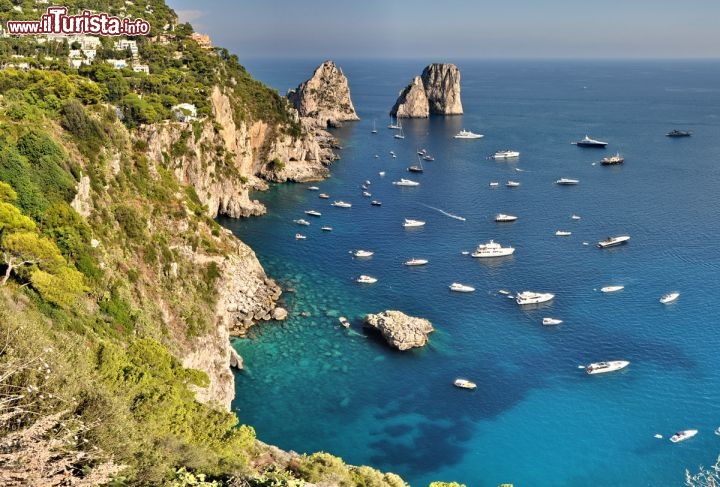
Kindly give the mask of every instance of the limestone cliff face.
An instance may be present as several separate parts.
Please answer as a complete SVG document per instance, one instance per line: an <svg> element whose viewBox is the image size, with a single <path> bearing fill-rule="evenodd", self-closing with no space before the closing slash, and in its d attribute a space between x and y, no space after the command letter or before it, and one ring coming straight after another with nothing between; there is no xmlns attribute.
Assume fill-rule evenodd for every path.
<svg viewBox="0 0 720 487"><path fill-rule="evenodd" d="M416 76L411 84L404 88L392 109L391 114L399 118L427 118L429 114L429 106L422 80L420 76Z"/></svg>
<svg viewBox="0 0 720 487"><path fill-rule="evenodd" d="M427 118L430 114L445 115L463 114L463 110L460 95L460 70L453 64L445 64L435 63L427 66L420 77L415 77L410 85L403 90L391 110L389 115L401 118Z"/></svg>
<svg viewBox="0 0 720 487"><path fill-rule="evenodd" d="M339 126L342 122L359 120L354 108L351 98L347 79L341 70L333 62L328 60L323 63L316 69L311 78L301 84L294 90L289 91L287 97L303 119L311 119L315 125L320 128L334 127Z"/></svg>

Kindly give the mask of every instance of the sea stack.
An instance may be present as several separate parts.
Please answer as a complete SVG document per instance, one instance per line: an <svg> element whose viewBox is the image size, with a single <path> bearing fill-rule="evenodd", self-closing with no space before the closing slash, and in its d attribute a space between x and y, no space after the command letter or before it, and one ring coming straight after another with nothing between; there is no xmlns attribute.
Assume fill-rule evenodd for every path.
<svg viewBox="0 0 720 487"><path fill-rule="evenodd" d="M427 118L430 114L439 115L457 115L463 113L460 92L460 72L456 65L443 63L434 63L425 67L421 76L415 77L410 85L403 89L395 104L390 111L390 115L401 118Z"/></svg>
<svg viewBox="0 0 720 487"><path fill-rule="evenodd" d="M345 121L354 121L359 120L354 108L351 98L347 79L340 68L336 66L333 61L327 60L316 69L311 78L301 84L295 89L288 92L287 97L297 111L304 122L311 122L320 128L335 127L339 126Z"/></svg>
<svg viewBox="0 0 720 487"><path fill-rule="evenodd" d="M368 314L365 319L365 326L371 328L378 330L390 346L402 351L407 350L411 348L424 346L428 341L428 334L435 330L429 320L421 318L409 316L399 311L392 310L388 310L377 314Z"/></svg>

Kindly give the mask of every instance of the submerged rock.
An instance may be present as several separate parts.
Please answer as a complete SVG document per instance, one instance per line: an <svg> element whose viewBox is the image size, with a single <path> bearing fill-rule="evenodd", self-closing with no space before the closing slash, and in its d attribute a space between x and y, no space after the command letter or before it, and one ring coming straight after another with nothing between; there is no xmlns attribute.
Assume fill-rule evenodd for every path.
<svg viewBox="0 0 720 487"><path fill-rule="evenodd" d="M377 314L368 314L365 319L365 326L378 330L389 344L399 350L407 350L411 348L424 346L428 341L428 334L435 330L429 320L410 316L395 310L388 310Z"/></svg>
<svg viewBox="0 0 720 487"><path fill-rule="evenodd" d="M455 64L434 63L425 67L421 76L416 76L413 80L400 94L396 102L390 111L390 115L401 118L427 118L430 114L443 115L451 115L462 114L463 110L460 95L460 72Z"/></svg>

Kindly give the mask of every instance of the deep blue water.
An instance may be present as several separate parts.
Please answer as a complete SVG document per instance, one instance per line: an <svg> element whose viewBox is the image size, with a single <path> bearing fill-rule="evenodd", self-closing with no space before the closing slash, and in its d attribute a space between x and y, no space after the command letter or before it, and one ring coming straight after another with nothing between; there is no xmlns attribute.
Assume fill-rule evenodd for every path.
<svg viewBox="0 0 720 487"><path fill-rule="evenodd" d="M720 451L720 437L712 433L720 424L720 321L718 312L720 144L720 62L460 62L464 116L404 121L405 140L393 140L387 113L399 90L424 68L423 62L338 61L349 79L353 101L362 120L334 131L344 148L320 190L353 203L352 210L333 208L306 184L283 184L256 196L269 207L265 218L220 221L254 249L268 273L292 291L283 294L291 319L254 328L251 338L233 342L245 359L246 370L237 375L237 396L233 406L242 421L254 426L260 439L297 452L329 451L354 464L366 464L401 475L416 487L437 479L493 487L504 481L519 486L683 486L685 469L712 464ZM431 319L436 329L427 348L400 353L361 331L362 315L391 308ZM309 76L320 60L246 64L255 77L284 92ZM552 291L556 299L544 308L524 310L496 291L500 289ZM491 238L517 248L513 256L489 262L460 254ZM437 158L427 163L418 188L399 188L392 185L416 159L416 149L425 148ZM587 376L578 365L612 358L632 361L628 369L604 376ZM608 235L627 233L632 241L620 248L598 250L594 243ZM606 150L582 149L569 143L586 135L610 142ZM486 157L504 147L522 151L517 162L496 162ZM697 437L677 445L666 440L675 430L699 428ZM309 208L324 212L309 228L292 224ZM446 287L455 280L477 287L475 294L452 294ZM618 151L626 157L622 167L603 167L597 161ZM358 186L367 179L382 208L371 207ZM463 127L486 135L482 140L456 140L451 137ZM460 375L479 383L475 391L459 390L450 384ZM405 216L428 221L424 228L408 232L400 225ZM657 299L670 289L682 292L678 302L663 307ZM520 216L514 224L496 224L492 218L499 211ZM400 264L410 256L430 259L426 267L408 268ZM671 139L663 134L674 128L693 130L691 138ZM351 278L363 273L379 277L375 285L357 285ZM347 252L358 247L376 251L371 259L355 259ZM553 183L562 176L580 179L578 186L560 187ZM605 295L597 290L609 284L624 284L624 291ZM558 317L565 322L557 327L542 327L542 316ZM351 332L338 326L337 315L352 317ZM452 219L428 206L463 216L467 221ZM518 189L503 187L508 178L522 182ZM555 237L556 229L572 230L571 237ZM298 230L309 236L304 242L293 239ZM332 234L319 231L323 223L334 227ZM502 183L496 190L487 187L491 179ZM379 134L369 133L375 118Z"/></svg>

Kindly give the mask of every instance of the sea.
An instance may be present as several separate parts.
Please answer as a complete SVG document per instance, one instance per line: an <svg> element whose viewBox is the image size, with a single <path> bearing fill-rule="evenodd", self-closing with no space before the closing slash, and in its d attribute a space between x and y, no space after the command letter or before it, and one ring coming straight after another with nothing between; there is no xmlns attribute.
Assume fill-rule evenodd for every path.
<svg viewBox="0 0 720 487"><path fill-rule="evenodd" d="M720 61L459 60L464 115L402 121L405 139L394 139L388 113L400 90L429 63L421 60L335 60L349 80L353 103L361 120L333 130L341 146L330 178L322 182L279 184L253 195L268 207L265 217L217 220L253 248L268 274L285 288L281 303L290 311L287 321L263 323L232 344L244 358L245 370L236 374L236 397L232 406L242 423L252 424L261 440L298 453L330 452L355 465L366 465L399 474L414 487L435 481L455 481L471 486L559 487L682 486L687 472L714 464L720 451L720 295ZM390 309L429 319L435 328L426 347L399 352L362 327L364 315ZM322 59L310 60L250 60L244 63L253 76L283 93L309 78ZM490 240L517 248L511 257L476 260L465 253ZM555 293L554 301L534 308L522 308L500 290L514 293L526 290ZM625 370L588 376L582 366L608 360L630 360ZM407 173L422 148L433 156L420 175ZM596 242L613 235L630 235L628 244L600 250ZM605 149L582 148L572 144L586 135L609 143ZM488 157L502 148L520 151L519 159L499 162ZM699 429L695 438L672 444L669 436L682 429ZM621 166L602 166L600 160L619 152L626 160ZM452 137L462 129L484 134L483 139L459 140ZM448 287L455 281L475 287L475 293L452 293ZM475 391L452 387L458 376L478 383ZM664 306L658 298L672 290L681 293L678 301ZM496 212L519 216L514 223L495 223ZM405 217L426 221L422 228L404 229ZM426 266L408 267L402 263L411 257L428 259ZM363 273L378 278L375 284L358 284L353 280ZM421 182L416 188L392 185L402 177ZM671 129L691 130L692 137L667 138ZM351 250L373 250L371 258L353 258ZM578 185L560 186L554 182L562 177L578 179ZM560 326L542 326L543 317L562 319ZM330 206L335 199L353 203L349 210ZM599 292L607 285L625 286L616 293ZM339 326L338 316L350 318L350 330ZM292 223L301 217L311 221L310 227ZM303 214L310 209L321 211L320 218ZM557 229L573 232L568 237L555 236ZM373 196L362 196L363 183Z"/></svg>

